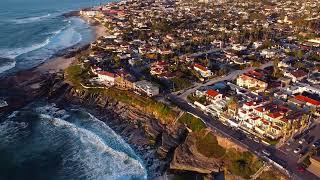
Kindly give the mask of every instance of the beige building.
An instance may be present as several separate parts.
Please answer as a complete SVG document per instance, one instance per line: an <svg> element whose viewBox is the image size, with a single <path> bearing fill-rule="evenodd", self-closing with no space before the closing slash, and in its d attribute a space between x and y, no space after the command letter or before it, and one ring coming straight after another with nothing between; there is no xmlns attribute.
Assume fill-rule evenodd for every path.
<svg viewBox="0 0 320 180"><path fill-rule="evenodd" d="M244 74L243 74L239 76L236 81L237 85L245 88L250 89L253 91L258 92L263 92L267 89L268 85L269 84L265 82L254 77Z"/></svg>
<svg viewBox="0 0 320 180"><path fill-rule="evenodd" d="M115 80L115 83L118 88L126 90L133 89L134 87L134 86L133 82L126 78L122 76L118 76Z"/></svg>
<svg viewBox="0 0 320 180"><path fill-rule="evenodd" d="M311 163L309 167L308 166L308 171L309 171L320 178L320 157L318 156L312 156L311 158L310 156L310 161Z"/></svg>

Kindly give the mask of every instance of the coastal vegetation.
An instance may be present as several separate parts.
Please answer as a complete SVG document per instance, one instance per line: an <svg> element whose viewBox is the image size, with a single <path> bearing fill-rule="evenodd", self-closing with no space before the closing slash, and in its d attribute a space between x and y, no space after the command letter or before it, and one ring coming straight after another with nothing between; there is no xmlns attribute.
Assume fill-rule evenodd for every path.
<svg viewBox="0 0 320 180"><path fill-rule="evenodd" d="M103 91L103 95L106 96L110 97L116 100L134 107L138 109L142 112L146 112L147 114L151 114L156 118L161 121L161 123L165 124L169 124L173 123L176 118L177 117L178 117L179 112L174 110L167 105L163 103L157 101L153 99L142 96L140 96L134 93L133 92L120 90L113 87Z"/></svg>
<svg viewBox="0 0 320 180"><path fill-rule="evenodd" d="M65 77L67 82L74 86L75 89L80 90L88 91L90 93L101 95L105 97L109 97L115 100L126 104L136 108L153 116L164 124L169 124L173 122L178 116L179 112L174 110L167 105L161 102L159 102L153 99L138 95L130 91L125 91L112 87L104 89L99 88L95 88L85 89L82 85L91 75L88 68L84 65L77 64L69 67L65 70Z"/></svg>
<svg viewBox="0 0 320 180"><path fill-rule="evenodd" d="M78 88L82 87L81 86L81 82L82 80L81 76L86 73L85 72L83 68L81 68L81 66L77 64L78 65L72 65L68 67L65 71L65 76L66 80L74 86Z"/></svg>
<svg viewBox="0 0 320 180"><path fill-rule="evenodd" d="M203 155L209 158L213 157L216 158L220 158L224 156L226 152L226 149L219 145L216 137L211 133L207 131L199 131L196 136L197 136L196 147L198 151L199 152Z"/></svg>
<svg viewBox="0 0 320 180"><path fill-rule="evenodd" d="M259 180L284 180L289 179L285 177L287 176L284 175L278 170L272 167L270 168L266 171L262 172L262 174L256 179Z"/></svg>
<svg viewBox="0 0 320 180"><path fill-rule="evenodd" d="M236 175L240 176L246 179L250 178L250 176L254 174L263 166L263 162L257 157L250 152L249 151L241 152L237 151L234 149L228 149L225 158L227 163L226 164L227 169L233 174Z"/></svg>
<svg viewBox="0 0 320 180"><path fill-rule="evenodd" d="M204 156L208 158L212 158L219 159L223 161L223 166L234 175L240 176L246 179L250 178L250 176L254 174L263 166L263 162L255 155L248 151L240 151L234 148L230 148L220 144L219 143L216 136L212 132L207 129L203 129L195 133L195 140L196 138L195 146L198 152Z"/></svg>
<svg viewBox="0 0 320 180"><path fill-rule="evenodd" d="M201 119L197 118L191 114L187 113L184 113L179 119L178 121L181 123L183 123L187 125L192 131L196 132L201 130L205 128L206 127L204 123L204 122L201 121Z"/></svg>
<svg viewBox="0 0 320 180"><path fill-rule="evenodd" d="M172 79L172 81L174 85L174 90L177 91L184 89L185 89L191 86L192 84L191 82L184 78L180 78L176 77Z"/></svg>

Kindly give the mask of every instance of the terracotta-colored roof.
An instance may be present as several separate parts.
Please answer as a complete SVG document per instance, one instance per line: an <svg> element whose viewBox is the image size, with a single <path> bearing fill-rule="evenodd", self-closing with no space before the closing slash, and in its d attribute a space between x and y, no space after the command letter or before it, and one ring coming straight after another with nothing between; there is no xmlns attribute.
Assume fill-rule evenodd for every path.
<svg viewBox="0 0 320 180"><path fill-rule="evenodd" d="M294 76L294 77L299 78L307 76L307 73L305 71L301 70L297 70L290 73Z"/></svg>
<svg viewBox="0 0 320 180"><path fill-rule="evenodd" d="M286 118L281 118L280 120L283 122L287 123L288 121L288 119Z"/></svg>
<svg viewBox="0 0 320 180"><path fill-rule="evenodd" d="M320 102L311 98L301 95L297 95L296 97L295 95L295 99L296 99L300 101L308 103L316 106L320 106Z"/></svg>
<svg viewBox="0 0 320 180"><path fill-rule="evenodd" d="M252 101L244 103L248 106L251 106L255 103Z"/></svg>
<svg viewBox="0 0 320 180"><path fill-rule="evenodd" d="M98 73L98 74L111 77L114 78L115 78L115 74L110 72L105 71L101 71L99 72Z"/></svg>
<svg viewBox="0 0 320 180"><path fill-rule="evenodd" d="M269 113L268 116L272 118L277 118L283 115L279 112L274 112L276 113Z"/></svg>
<svg viewBox="0 0 320 180"><path fill-rule="evenodd" d="M163 61L158 61L154 64L159 66L163 66L167 65L167 62Z"/></svg>
<svg viewBox="0 0 320 180"><path fill-rule="evenodd" d="M207 71L207 68L201 65L202 64L197 64L197 63L193 66L196 67L201 70L203 71Z"/></svg>
<svg viewBox="0 0 320 180"><path fill-rule="evenodd" d="M215 97L220 94L218 93L220 92L218 92L214 90L208 90L207 93L208 96Z"/></svg>
<svg viewBox="0 0 320 180"><path fill-rule="evenodd" d="M263 77L263 74L254 70L250 71L245 74L252 77L261 78Z"/></svg>
<svg viewBox="0 0 320 180"><path fill-rule="evenodd" d="M251 120L256 121L261 119L258 117L253 117L255 118L251 118Z"/></svg>
<svg viewBox="0 0 320 180"><path fill-rule="evenodd" d="M263 107L261 106L254 109L258 111L260 112L263 112Z"/></svg>
<svg viewBox="0 0 320 180"><path fill-rule="evenodd" d="M269 121L265 120L266 119L261 119L261 122L266 125L269 125Z"/></svg>

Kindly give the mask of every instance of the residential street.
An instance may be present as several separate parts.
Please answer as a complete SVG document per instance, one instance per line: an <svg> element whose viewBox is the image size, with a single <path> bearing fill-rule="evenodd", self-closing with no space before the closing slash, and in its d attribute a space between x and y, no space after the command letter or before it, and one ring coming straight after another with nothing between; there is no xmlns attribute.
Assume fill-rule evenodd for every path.
<svg viewBox="0 0 320 180"><path fill-rule="evenodd" d="M168 97L172 103L173 103L183 110L201 118L205 122L207 126L220 135L224 136L245 147L249 150L262 158L267 158L261 151L264 149L268 150L271 154L269 157L270 159L279 164L289 171L292 178L299 180L317 180L317 177L311 173L307 171L303 173L299 173L296 171L297 167L297 163L289 156L285 152L280 149L276 149L273 147L267 146L261 143L258 143L244 134L244 133L239 130L237 130L223 124L218 120L210 116L205 114L200 110L189 105L187 101L178 96L173 94L169 94Z"/></svg>
<svg viewBox="0 0 320 180"><path fill-rule="evenodd" d="M195 83L195 85L191 88L186 90L182 90L174 93L175 95L180 94L179 97L186 100L187 96L192 93L196 91L198 89L202 87L208 86L218 82L227 80L231 81L235 79L240 75L242 74L250 71L255 69L257 68L251 67L250 67L243 70L238 70L233 72L226 76L222 76L212 79L207 82L203 84L204 83ZM273 64L271 61L267 63L259 67L262 69L269 67L273 65Z"/></svg>

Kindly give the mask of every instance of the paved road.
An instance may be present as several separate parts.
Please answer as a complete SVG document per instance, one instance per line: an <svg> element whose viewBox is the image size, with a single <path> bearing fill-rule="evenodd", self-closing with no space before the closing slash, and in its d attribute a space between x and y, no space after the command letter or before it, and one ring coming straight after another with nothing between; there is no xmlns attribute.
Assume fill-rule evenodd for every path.
<svg viewBox="0 0 320 180"><path fill-rule="evenodd" d="M194 92L198 89L202 87L208 86L218 82L227 80L231 81L235 79L240 75L255 69L257 68L251 67L250 67L243 70L238 70L234 71L226 76L222 76L212 79L205 83L195 83L193 87L192 85L192 88L185 90L179 91L172 94L176 94L175 95L179 94L179 97L183 98L181 99L186 99L188 95ZM269 67L273 65L273 62L269 61L271 62L266 63L259 67L262 69Z"/></svg>
<svg viewBox="0 0 320 180"><path fill-rule="evenodd" d="M239 130L234 129L223 124L218 120L209 115L204 114L202 111L189 105L186 100L180 97L173 94L169 94L168 97L172 103L176 105L181 109L187 112L189 112L201 118L212 131L230 139L239 144L245 147L252 152L259 156L263 158L264 155L261 152L261 150L265 149L272 153L269 158L274 161L281 165L290 172L291 175L293 176L292 179L303 180L314 180L318 179L317 177L307 171L302 174L298 174L296 170L297 166L297 163L293 161L290 157L288 157L286 153L281 150L277 149L273 147L267 146L261 143L256 142L247 136L243 135L245 134Z"/></svg>
<svg viewBox="0 0 320 180"><path fill-rule="evenodd" d="M250 136L246 136L241 130L234 129L230 127L223 124L218 120L209 115L207 115L200 110L188 104L187 100L187 96L202 87L208 86L218 82L228 80L232 80L236 79L239 75L255 69L257 68L250 67L243 70L238 70L233 72L228 75L212 79L205 83L195 83L190 89L184 90L169 94L167 96L170 100L173 103L183 110L201 118L212 131L230 139L239 144L243 146L263 159L265 156L260 150L268 150L271 154L268 158L275 162L279 164L283 167L290 172L291 179L298 180L317 180L317 177L311 173L307 171L303 173L296 172L297 166L296 160L292 158L284 151L280 149L262 144L255 141ZM262 69L272 66L274 62L269 62L259 67Z"/></svg>

